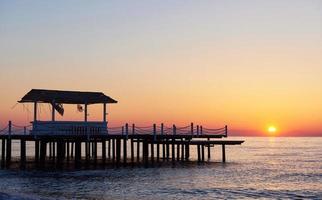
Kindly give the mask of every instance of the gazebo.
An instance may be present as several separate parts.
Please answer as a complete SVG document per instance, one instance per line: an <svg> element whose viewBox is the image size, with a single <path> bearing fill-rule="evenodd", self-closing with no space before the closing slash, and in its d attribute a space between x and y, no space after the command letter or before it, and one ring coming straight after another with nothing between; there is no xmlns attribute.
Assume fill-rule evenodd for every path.
<svg viewBox="0 0 322 200"><path fill-rule="evenodd" d="M34 103L34 120L30 123L32 123L32 127L31 134L34 135L96 135L107 134L107 104L117 103L117 101L113 99L101 92L92 92L70 91L51 90L37 89L31 89L18 103ZM64 111L63 104L77 104L80 111L84 111L84 121L56 121L55 118L56 112L63 115ZM88 121L88 105L92 104L103 104L103 121ZM51 121L42 121L38 120L37 115L37 103L47 103L51 105L52 111L51 117Z"/></svg>

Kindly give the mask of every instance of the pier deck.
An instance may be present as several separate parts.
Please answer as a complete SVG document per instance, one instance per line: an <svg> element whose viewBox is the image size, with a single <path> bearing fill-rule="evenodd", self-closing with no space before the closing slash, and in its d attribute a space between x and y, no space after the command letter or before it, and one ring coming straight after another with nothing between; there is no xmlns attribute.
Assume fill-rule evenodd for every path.
<svg viewBox="0 0 322 200"><path fill-rule="evenodd" d="M134 165L142 163L146 168L157 163L170 161L174 164L178 161L182 162L189 161L190 155L190 150L194 145L197 149L197 153L198 162L205 162L205 148L207 151L208 160L211 155L211 148L217 145L222 146L222 162L226 162L226 153L225 146L230 145L240 145L245 141L239 140L218 139L218 135L155 135L151 134L129 135L122 135L91 135L87 136L53 135L0 135L1 155L1 168L9 168L12 161L12 141L19 141L20 145L20 156L14 158L19 161L21 168L25 168L28 159L38 165L43 166L49 162L56 165L63 165L64 161L74 162L75 166L81 168L84 163L94 162L95 164L98 160L107 165L112 164L117 167L121 166ZM34 143L32 151L35 155L31 158L27 159L26 152L31 150L27 147L26 142L30 142ZM99 149L100 155L98 155L98 143L101 149Z"/></svg>

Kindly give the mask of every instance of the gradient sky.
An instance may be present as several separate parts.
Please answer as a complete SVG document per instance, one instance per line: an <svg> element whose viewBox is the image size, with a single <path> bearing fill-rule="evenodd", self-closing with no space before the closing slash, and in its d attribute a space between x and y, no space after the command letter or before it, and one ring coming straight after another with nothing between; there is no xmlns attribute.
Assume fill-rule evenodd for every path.
<svg viewBox="0 0 322 200"><path fill-rule="evenodd" d="M227 124L234 134L255 135L264 135L268 125L276 126L280 135L322 136L322 1L302 0L250 1L242 0L214 1L92 1L83 0L59 1L0 1L0 129L11 119L17 124L26 124L32 120L32 114L28 112L20 104L13 107L17 101L32 88L102 91L120 102L110 107L109 120L112 126L127 122L141 124L161 123L184 125L192 121L208 127L220 127ZM76 112L76 106L67 106L65 119L82 119L82 115ZM101 105L90 107L90 119L94 120L101 119ZM50 111L48 105L42 105L41 110L42 119L48 118Z"/></svg>

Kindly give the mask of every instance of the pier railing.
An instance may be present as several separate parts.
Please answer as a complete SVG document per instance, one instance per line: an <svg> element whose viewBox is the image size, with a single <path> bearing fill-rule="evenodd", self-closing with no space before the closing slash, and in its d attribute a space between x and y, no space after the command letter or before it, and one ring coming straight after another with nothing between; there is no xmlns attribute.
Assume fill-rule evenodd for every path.
<svg viewBox="0 0 322 200"><path fill-rule="evenodd" d="M178 126L174 125L170 126L167 126L162 123L160 125L154 124L151 126L137 126L134 124L129 125L128 123L123 126L113 127L107 127L106 123L96 122L68 122L64 121L60 122L42 122L38 121L27 126L16 125L9 121L8 125L0 129L0 135L76 135L126 135L124 136L132 135L155 135L153 136L162 135L190 135L195 136L210 135L214 135L220 137L228 137L228 129L227 125L221 128L207 128L200 125L195 125L192 123L186 126Z"/></svg>

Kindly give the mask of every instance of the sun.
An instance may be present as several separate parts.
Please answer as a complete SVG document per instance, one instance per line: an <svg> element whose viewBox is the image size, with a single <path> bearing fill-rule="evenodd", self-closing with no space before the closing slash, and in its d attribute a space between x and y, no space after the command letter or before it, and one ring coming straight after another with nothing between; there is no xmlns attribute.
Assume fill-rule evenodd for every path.
<svg viewBox="0 0 322 200"><path fill-rule="evenodd" d="M267 130L271 135L275 135L275 134L277 130L278 129L274 126L269 126Z"/></svg>

